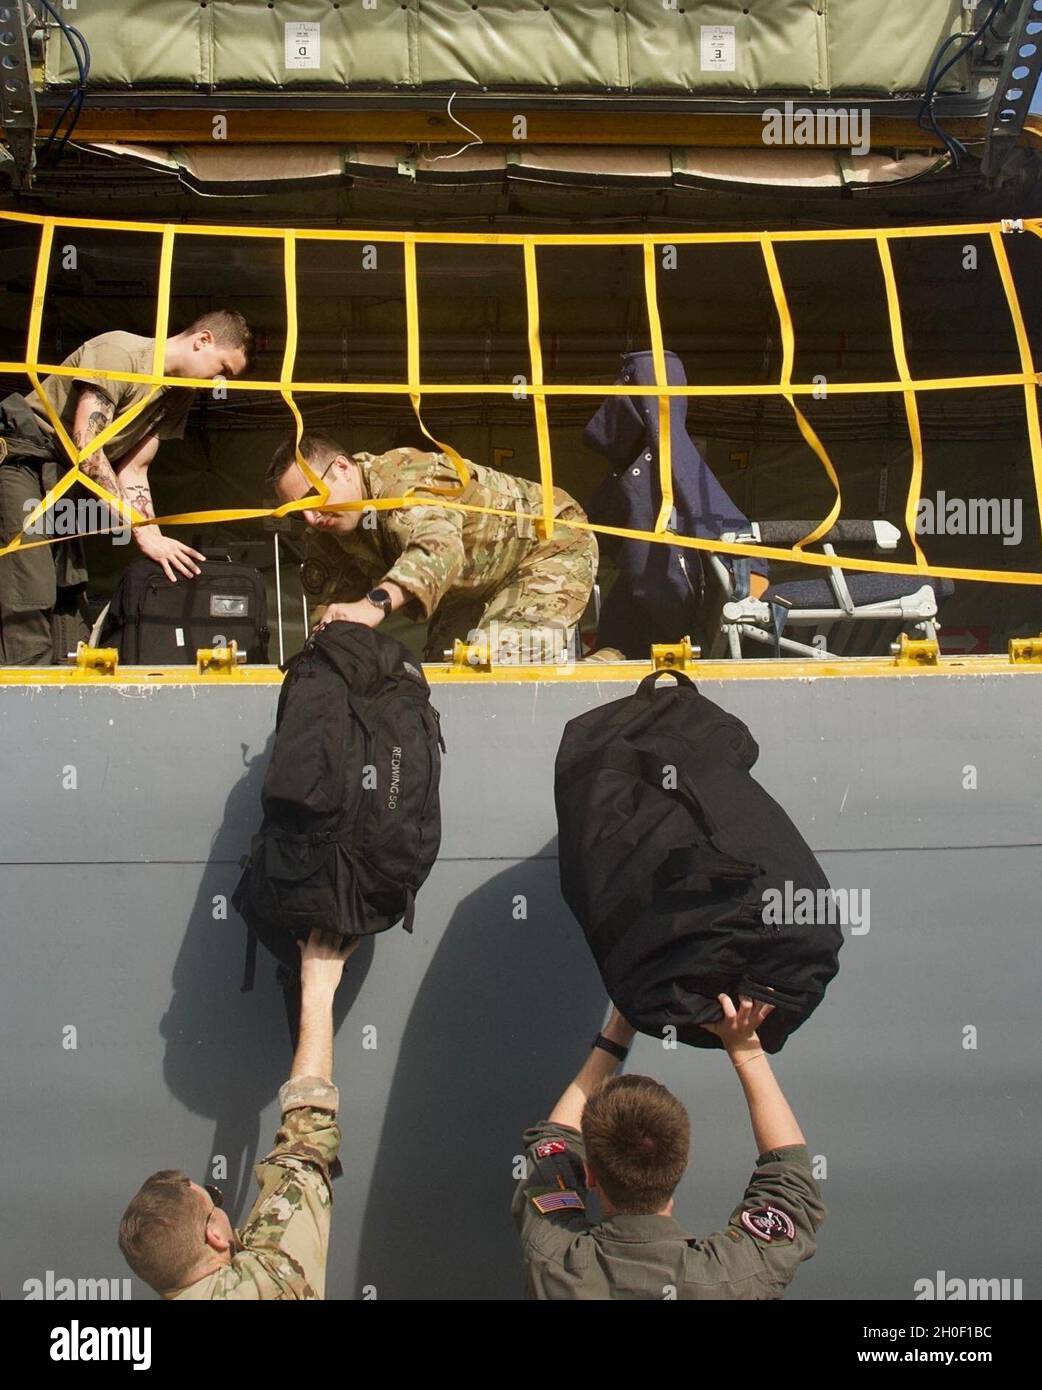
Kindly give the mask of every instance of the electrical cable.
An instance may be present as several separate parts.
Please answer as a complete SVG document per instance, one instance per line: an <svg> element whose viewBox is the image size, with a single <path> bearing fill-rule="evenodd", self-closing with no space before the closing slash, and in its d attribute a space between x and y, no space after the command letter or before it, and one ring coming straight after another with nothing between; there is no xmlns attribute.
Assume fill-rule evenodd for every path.
<svg viewBox="0 0 1042 1390"><path fill-rule="evenodd" d="M59 162L77 125L83 107L91 63L91 53L86 39L80 30L65 21L50 0L38 0L39 4L47 11L63 33L72 53L78 72L78 83L55 122L43 149L41 160L46 160L50 157L58 133L69 112L74 108L72 118L50 161L53 166Z"/></svg>
<svg viewBox="0 0 1042 1390"><path fill-rule="evenodd" d="M932 62L916 122L921 130L928 128L922 123L925 116L932 131L944 144L956 168L960 166L962 157L966 152L965 146L958 140L944 131L938 123L933 108L939 84L945 75L964 57L971 52L974 46L991 27L998 14L1005 9L1006 0L993 0L992 7L984 21L977 30L950 35L941 45ZM961 40L968 40L942 68L937 67L947 49Z"/></svg>
<svg viewBox="0 0 1042 1390"><path fill-rule="evenodd" d="M452 104L457 95L455 91L449 96L446 113L456 126L475 138L450 154L446 154L435 156L427 156L429 163L439 162L445 160L454 159L467 150L473 147L485 144L484 139L478 134L459 120L452 112Z"/></svg>

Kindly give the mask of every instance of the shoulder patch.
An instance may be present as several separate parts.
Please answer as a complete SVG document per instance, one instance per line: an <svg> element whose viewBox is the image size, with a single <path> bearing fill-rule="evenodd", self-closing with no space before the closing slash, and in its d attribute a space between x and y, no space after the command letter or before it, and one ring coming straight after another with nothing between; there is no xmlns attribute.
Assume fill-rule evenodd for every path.
<svg viewBox="0 0 1042 1390"><path fill-rule="evenodd" d="M793 1241L796 1233L794 1223L788 1214L776 1207L769 1205L759 1208L743 1210L739 1219L743 1228L758 1239L767 1244L782 1240Z"/></svg>
<svg viewBox="0 0 1042 1390"><path fill-rule="evenodd" d="M543 1215L566 1209L585 1210L584 1201L576 1191L567 1191L554 1191L531 1196L531 1200L536 1209Z"/></svg>
<svg viewBox="0 0 1042 1390"><path fill-rule="evenodd" d="M301 572L302 585L306 592L314 594L320 593L326 586L330 578L330 572L327 566L319 560L314 558L310 558L304 562Z"/></svg>
<svg viewBox="0 0 1042 1390"><path fill-rule="evenodd" d="M548 1157L554 1154L567 1152L567 1145L564 1140L558 1138L546 1140L537 1145L535 1149L535 1153L537 1157L542 1158Z"/></svg>

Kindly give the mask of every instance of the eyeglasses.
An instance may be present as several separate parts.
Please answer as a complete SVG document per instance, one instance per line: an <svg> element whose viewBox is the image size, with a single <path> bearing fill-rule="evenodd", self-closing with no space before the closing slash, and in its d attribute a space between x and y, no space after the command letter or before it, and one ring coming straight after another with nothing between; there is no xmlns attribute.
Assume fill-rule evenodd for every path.
<svg viewBox="0 0 1042 1390"><path fill-rule="evenodd" d="M320 483L324 479L339 457L343 456L338 454L333 456L333 457L322 472L322 473L318 475ZM311 494L305 494L305 498L310 498Z"/></svg>
<svg viewBox="0 0 1042 1390"><path fill-rule="evenodd" d="M210 1220L214 1210L219 1209L223 1209L223 1194L220 1188L214 1185L203 1185L205 1191L211 1199L212 1205L207 1215L204 1225L204 1245L207 1245L207 1233Z"/></svg>

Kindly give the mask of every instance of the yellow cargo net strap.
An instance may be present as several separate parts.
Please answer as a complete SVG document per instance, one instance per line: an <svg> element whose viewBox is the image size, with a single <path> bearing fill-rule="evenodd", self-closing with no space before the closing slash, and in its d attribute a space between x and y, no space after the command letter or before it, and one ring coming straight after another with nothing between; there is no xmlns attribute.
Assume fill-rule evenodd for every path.
<svg viewBox="0 0 1042 1390"><path fill-rule="evenodd" d="M65 536L30 539L37 521L77 482L108 503L126 524L171 526L279 517L314 507L340 511L428 505L432 491L448 509L532 520L546 537L559 527L722 554L873 572L1006 583L1042 584L1042 573L929 565L920 547L915 527L923 475L923 447L916 392L999 387L1023 388L1036 499L1042 526L1042 437L1036 392L1040 383L1003 239L1005 228L999 223L818 232L766 232L593 235L405 232L180 225L50 217L0 211L0 219L40 226L40 239L24 362L0 362L0 372L27 374L72 465L27 517L22 532L0 548L0 554L58 543ZM192 236L275 239L283 242L287 332L279 380L221 381L222 389L279 393L294 419L297 464L317 495L273 507L198 510L149 519L89 477L80 466L123 431L163 387L212 388L209 379L164 376L162 349L168 335L171 275L176 238ZM912 564L808 551L840 518L842 499L838 474L823 443L797 404L797 397L819 393L820 384L792 382L796 338L775 251L777 243L812 241L874 241L880 259L898 376L896 380L828 383L828 394L901 393L913 452L904 526L916 560ZM520 247L524 261L531 385L538 449L542 509L538 516L462 502L471 477L465 459L451 446L431 436L421 417L422 395L517 395L517 383L422 383L416 246L430 244ZM836 497L827 515L790 549L685 536L668 529L673 516L671 398L696 396L780 396L793 412L802 437L821 464ZM79 369L39 362L40 339L55 228L59 227L136 233L160 237L154 355L151 374L91 370L92 379L145 383L153 390L81 448L71 438L41 385L44 374L79 377ZM782 333L782 360L778 382L755 385L669 385L657 294L656 248L705 244L759 245ZM403 249L406 306L407 380L403 382L304 382L293 379L299 334L295 252L300 241L350 242L397 245ZM988 236L1008 303L1020 357L1021 372L913 380L908 365L890 246L895 239ZM545 247L628 246L641 247L654 380L649 386L545 383L540 338L537 251ZM548 397L656 396L658 404L660 506L652 532L555 518ZM407 395L425 436L451 461L459 480L453 488L423 488L423 494L331 504L328 486L312 470L299 450L304 424L295 396L301 392L320 394ZM1023 230L1042 237L1042 219L1023 219Z"/></svg>

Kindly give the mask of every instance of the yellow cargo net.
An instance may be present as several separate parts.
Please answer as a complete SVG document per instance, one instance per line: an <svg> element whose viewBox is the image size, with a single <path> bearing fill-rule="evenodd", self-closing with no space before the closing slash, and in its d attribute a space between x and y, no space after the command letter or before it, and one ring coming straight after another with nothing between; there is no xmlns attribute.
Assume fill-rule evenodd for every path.
<svg viewBox="0 0 1042 1390"><path fill-rule="evenodd" d="M916 392L1016 386L1023 388L1036 500L1042 525L1042 440L1036 391L1040 383L1004 243L1005 224L987 223L874 230L594 235L406 232L181 225L51 217L0 211L2 220L40 226L40 241L24 361L0 363L0 373L25 373L38 393L72 465L26 518L22 532L0 549L0 556L63 539L28 540L36 521L72 486L79 482L132 524L181 525L280 517L315 506L339 511L420 505L435 491L446 508L514 517L517 513L458 501L470 480L466 462L451 445L436 440L423 425L420 409L422 395L499 395L523 392L533 398L542 498L541 514L525 514L547 538L560 527L699 550L824 567L1002 583L1042 585L1042 573L929 565L915 535L923 472L923 447ZM280 393L295 419L297 464L317 494L281 506L194 511L147 519L85 474L79 465L121 433L162 386L212 388L211 380L163 376L163 346L168 335L170 284L176 238L195 236L279 240L283 243L287 331L279 380L221 381L224 389ZM914 563L815 553L805 548L823 538L841 515L840 479L824 445L795 400L818 391L820 385L792 381L796 336L774 249L781 242L869 241L876 245L883 275L898 380L829 383L829 394L898 393L903 397L911 444L912 461L904 524L915 558ZM680 535L666 530L673 508L669 398L676 396L780 396L789 404L801 434L825 471L836 497L828 515L791 548L735 543ZM82 450L70 438L40 383L42 374L78 376L78 369L39 362L41 330L55 227L148 234L160 239L154 357L151 374L91 370L98 379L148 383L153 389L148 398L115 419ZM664 246L754 244L760 247L780 326L783 353L779 382L759 385L669 385L657 298L656 248ZM298 337L296 251L299 241L383 243L403 247L407 342L406 382L303 382L293 379ZM537 253L542 247L641 246L655 382L649 385L547 384L544 380L540 340ZM1007 374L914 379L909 370L890 246L895 239L988 236L994 253L1015 332L1021 371ZM520 389L516 383L422 383L416 248L423 244L521 247L526 286L531 384ZM646 395L657 397L661 444L659 458L661 503L653 532L555 518L547 397ZM329 487L311 470L298 447L305 427L294 393L408 395L424 435L451 460L460 481L452 488L424 488L424 495L329 504ZM1024 219L1017 227L1042 237L1042 219Z"/></svg>

